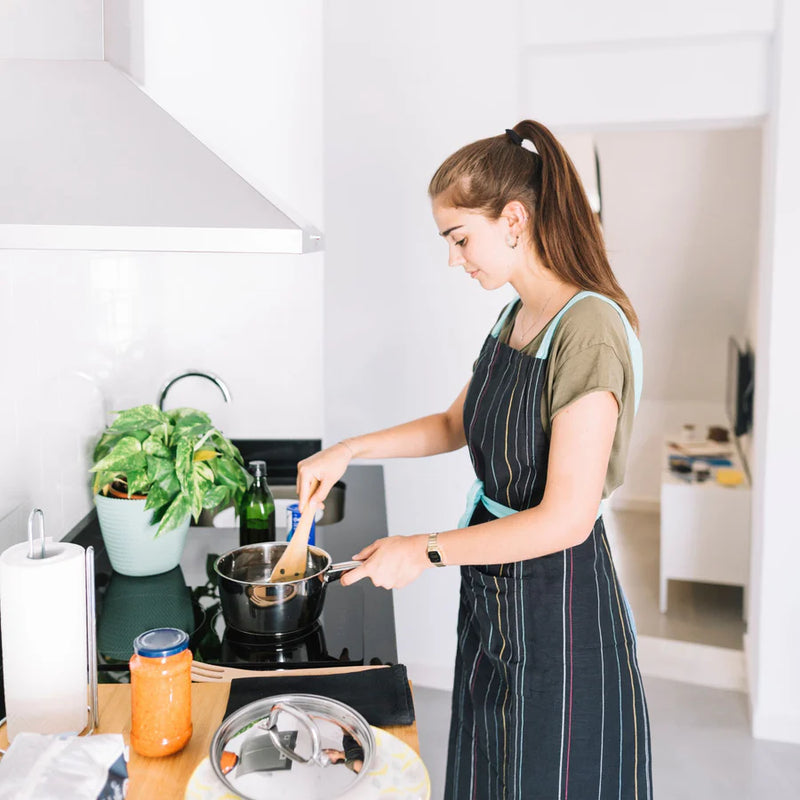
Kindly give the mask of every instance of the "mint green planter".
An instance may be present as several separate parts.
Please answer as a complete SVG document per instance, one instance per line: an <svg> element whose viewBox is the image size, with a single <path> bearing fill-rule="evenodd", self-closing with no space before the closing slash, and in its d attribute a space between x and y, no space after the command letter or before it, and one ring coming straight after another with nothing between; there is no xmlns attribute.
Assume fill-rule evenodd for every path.
<svg viewBox="0 0 800 800"><path fill-rule="evenodd" d="M176 529L156 537L157 525L151 525L152 510L145 510L146 500L120 499L99 494L94 498L104 544L113 568L118 573L134 577L155 575L171 570L179 564L191 518L187 515L186 520Z"/></svg>

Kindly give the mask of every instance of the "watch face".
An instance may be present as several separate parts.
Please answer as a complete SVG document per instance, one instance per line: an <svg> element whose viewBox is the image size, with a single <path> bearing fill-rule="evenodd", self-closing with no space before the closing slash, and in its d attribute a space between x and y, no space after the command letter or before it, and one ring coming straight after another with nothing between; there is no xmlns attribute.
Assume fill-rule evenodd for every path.
<svg viewBox="0 0 800 800"><path fill-rule="evenodd" d="M428 557L431 562L437 564L441 562L441 555L436 551L428 551Z"/></svg>

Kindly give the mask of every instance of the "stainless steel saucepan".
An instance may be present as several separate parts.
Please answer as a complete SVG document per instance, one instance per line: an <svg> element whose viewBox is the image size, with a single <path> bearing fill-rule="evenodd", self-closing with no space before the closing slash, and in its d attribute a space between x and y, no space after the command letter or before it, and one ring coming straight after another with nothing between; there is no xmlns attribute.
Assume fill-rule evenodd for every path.
<svg viewBox="0 0 800 800"><path fill-rule="evenodd" d="M285 542L275 543L263 543L236 548L220 556L214 563L214 570L217 575L223 616L227 624L236 630L247 633L274 635L293 633L311 627L321 614L327 584L360 565L358 561L335 563L326 551L314 546L308 548L306 578L272 584L269 580L271 573L287 546Z"/></svg>

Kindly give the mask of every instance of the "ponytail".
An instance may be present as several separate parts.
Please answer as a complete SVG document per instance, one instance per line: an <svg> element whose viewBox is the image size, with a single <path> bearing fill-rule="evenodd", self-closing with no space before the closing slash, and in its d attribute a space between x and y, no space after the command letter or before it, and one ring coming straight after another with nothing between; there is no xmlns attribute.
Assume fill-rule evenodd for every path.
<svg viewBox="0 0 800 800"><path fill-rule="evenodd" d="M583 289L603 294L618 303L634 329L638 331L638 318L629 299L618 283L609 264L599 223L592 211L578 174L567 153L547 127L533 120L524 120L506 133L467 145L446 159L431 179L428 192L432 199L442 196L449 205L478 211L497 220L508 203L517 199L529 212L529 236L535 252L545 267L552 270L558 277ZM531 142L537 153L528 148L526 140Z"/></svg>

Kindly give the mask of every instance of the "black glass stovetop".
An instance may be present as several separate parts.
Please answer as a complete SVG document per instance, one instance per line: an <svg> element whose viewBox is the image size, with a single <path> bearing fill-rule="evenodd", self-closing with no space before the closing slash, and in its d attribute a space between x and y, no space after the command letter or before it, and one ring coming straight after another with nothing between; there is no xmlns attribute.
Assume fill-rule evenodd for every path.
<svg viewBox="0 0 800 800"><path fill-rule="evenodd" d="M327 586L322 616L311 628L277 636L242 633L227 626L223 617L215 580L211 577L202 586L188 586L180 566L168 572L151 577L129 577L115 572L99 573L96 578L96 601L97 639L99 670L106 673L125 670L133 650L133 641L141 632L158 627L174 627L188 631L194 660L213 664L251 668L290 668L359 665L364 663L364 596L360 583L347 588L335 581ZM208 555L207 572L212 576L214 555Z"/></svg>

